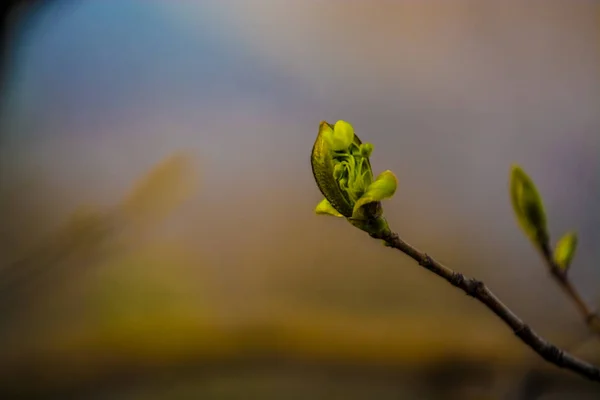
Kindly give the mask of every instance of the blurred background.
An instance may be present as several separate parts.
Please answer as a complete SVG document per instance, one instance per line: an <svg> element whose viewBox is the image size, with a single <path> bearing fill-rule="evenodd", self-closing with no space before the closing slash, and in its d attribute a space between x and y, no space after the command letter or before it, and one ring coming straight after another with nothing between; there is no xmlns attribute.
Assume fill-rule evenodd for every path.
<svg viewBox="0 0 600 400"><path fill-rule="evenodd" d="M216 1L55 0L13 23L0 118L0 398L162 399L596 399L600 393L598 386L545 363L481 304L341 220L313 215L320 197L308 161L320 120L351 122L362 139L374 143L373 172L392 169L400 179L397 195L384 204L389 223L402 237L457 270L483 280L502 300L544 337L584 359L600 364L600 344L547 272L539 256L516 225L507 194L509 165L519 162L534 179L544 197L553 240L572 228L580 234L579 249L571 271L572 280L593 309L600 305L600 3L592 0L416 1L310 1L238 0Z"/></svg>

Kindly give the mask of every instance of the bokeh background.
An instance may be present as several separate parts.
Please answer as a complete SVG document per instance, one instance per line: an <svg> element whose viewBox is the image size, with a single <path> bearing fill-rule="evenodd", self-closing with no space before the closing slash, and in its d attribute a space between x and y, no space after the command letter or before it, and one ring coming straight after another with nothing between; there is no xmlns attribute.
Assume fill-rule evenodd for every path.
<svg viewBox="0 0 600 400"><path fill-rule="evenodd" d="M362 138L374 144L374 173L391 168L400 179L398 194L384 204L390 225L405 239L459 271L480 278L539 333L579 356L600 363L600 346L574 307L550 278L539 257L515 224L508 197L509 165L519 162L536 182L545 200L553 239L573 228L580 234L579 250L570 274L588 304L600 307L600 3L592 0L318 1L233 0L217 1L58 0L41 7L28 23L16 24L1 111L0 164L0 311L0 390L6 398L173 399L452 399L598 398L597 386L546 364L481 305L343 221L312 213L320 197L310 172L309 157L319 121L349 120Z"/></svg>

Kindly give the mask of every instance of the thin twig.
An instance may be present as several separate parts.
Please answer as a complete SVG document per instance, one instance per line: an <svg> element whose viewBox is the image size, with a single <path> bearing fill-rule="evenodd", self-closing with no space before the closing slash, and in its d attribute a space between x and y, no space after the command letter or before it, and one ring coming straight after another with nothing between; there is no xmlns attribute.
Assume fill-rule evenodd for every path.
<svg viewBox="0 0 600 400"><path fill-rule="evenodd" d="M554 260L550 247L547 244L542 247L540 252L549 272L558 285L566 294L571 299L582 316L589 329L589 333L600 335L600 327L598 315L589 308L569 278L566 272L558 266ZM539 390L539 372L532 367L524 376L522 386L522 398L529 398L533 396L531 390ZM582 339L566 347L565 350L574 353L585 344L586 339Z"/></svg>
<svg viewBox="0 0 600 400"><path fill-rule="evenodd" d="M600 318L586 303L570 280L565 270L559 267L554 260L551 249L546 245L541 248L541 254L553 278L566 294L574 303L584 319L585 322L594 333L600 335Z"/></svg>
<svg viewBox="0 0 600 400"><path fill-rule="evenodd" d="M475 298L485 305L506 323L521 340L547 361L561 368L565 368L596 382L600 382L600 369L591 364L577 358L544 339L535 332L495 296L481 281L466 277L462 274L454 271L404 241L395 233L390 232L371 236L384 241L386 245L401 251L416 261L423 267L443 278L454 286L463 290L466 294Z"/></svg>

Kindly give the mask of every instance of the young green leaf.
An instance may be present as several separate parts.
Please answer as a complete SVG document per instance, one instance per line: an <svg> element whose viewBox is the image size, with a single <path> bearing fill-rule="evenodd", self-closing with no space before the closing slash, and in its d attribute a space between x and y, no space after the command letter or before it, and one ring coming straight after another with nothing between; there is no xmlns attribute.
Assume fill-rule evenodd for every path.
<svg viewBox="0 0 600 400"><path fill-rule="evenodd" d="M359 219L363 216L365 207L372 203L378 203L385 199L391 198L395 193L397 189L397 179L393 172L389 170L386 170L379 175L374 182L371 183L364 194L358 199L354 206L353 213L353 218ZM371 217L377 217L380 215L371 215Z"/></svg>
<svg viewBox="0 0 600 400"><path fill-rule="evenodd" d="M315 210L316 214L323 215L331 215L337 217L343 217L343 215L338 212L331 204L327 199L323 199L316 207Z"/></svg>
<svg viewBox="0 0 600 400"><path fill-rule="evenodd" d="M512 166L510 180L510 193L512 205L518 222L520 226L535 245L541 248L547 246L549 238L545 212L541 197L538 192L531 178L517 165Z"/></svg>
<svg viewBox="0 0 600 400"><path fill-rule="evenodd" d="M348 219L354 226L371 234L378 234L389 231L389 227L387 222L383 215L383 209L381 201L392 197L395 193L397 188L397 179L393 172L386 170L379 175L376 180L369 185L366 191L357 201L354 206L352 217Z"/></svg>
<svg viewBox="0 0 600 400"><path fill-rule="evenodd" d="M554 251L553 257L556 265L565 271L568 269L574 257L576 251L578 239L577 238L577 234L574 232L568 232L558 241L556 247Z"/></svg>

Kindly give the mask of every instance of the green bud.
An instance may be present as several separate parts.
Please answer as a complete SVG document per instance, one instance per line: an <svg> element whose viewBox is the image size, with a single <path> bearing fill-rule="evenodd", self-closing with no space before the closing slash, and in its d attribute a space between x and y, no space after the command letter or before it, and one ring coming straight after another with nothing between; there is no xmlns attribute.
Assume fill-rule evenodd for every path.
<svg viewBox="0 0 600 400"><path fill-rule="evenodd" d="M567 271L574 257L576 250L578 241L576 232L568 232L558 241L553 255L554 260L557 266L563 270Z"/></svg>
<svg viewBox="0 0 600 400"><path fill-rule="evenodd" d="M355 226L371 234L379 234L389 230L387 223L383 217L381 200L392 197L396 190L397 184L396 176L390 171L385 171L374 181L369 158L373 150L373 145L369 143L362 143L348 122L340 120L333 126L323 120L320 124L319 133L315 142L311 156L311 165L316 183L325 198L317 207L316 214L324 214L342 216Z"/></svg>
<svg viewBox="0 0 600 400"><path fill-rule="evenodd" d="M340 120L335 123L333 130L334 144L335 142L334 150L337 151L347 150L351 145L353 143L355 134L352 125L345 121Z"/></svg>
<svg viewBox="0 0 600 400"><path fill-rule="evenodd" d="M372 144L368 143L362 143L364 144L360 145L360 153L362 157L369 158L371 155L374 148Z"/></svg>
<svg viewBox="0 0 600 400"><path fill-rule="evenodd" d="M323 120L320 125L320 133L328 144L329 148L333 151L340 152L347 151L354 139L354 131L351 125L344 121L339 121L333 126Z"/></svg>

